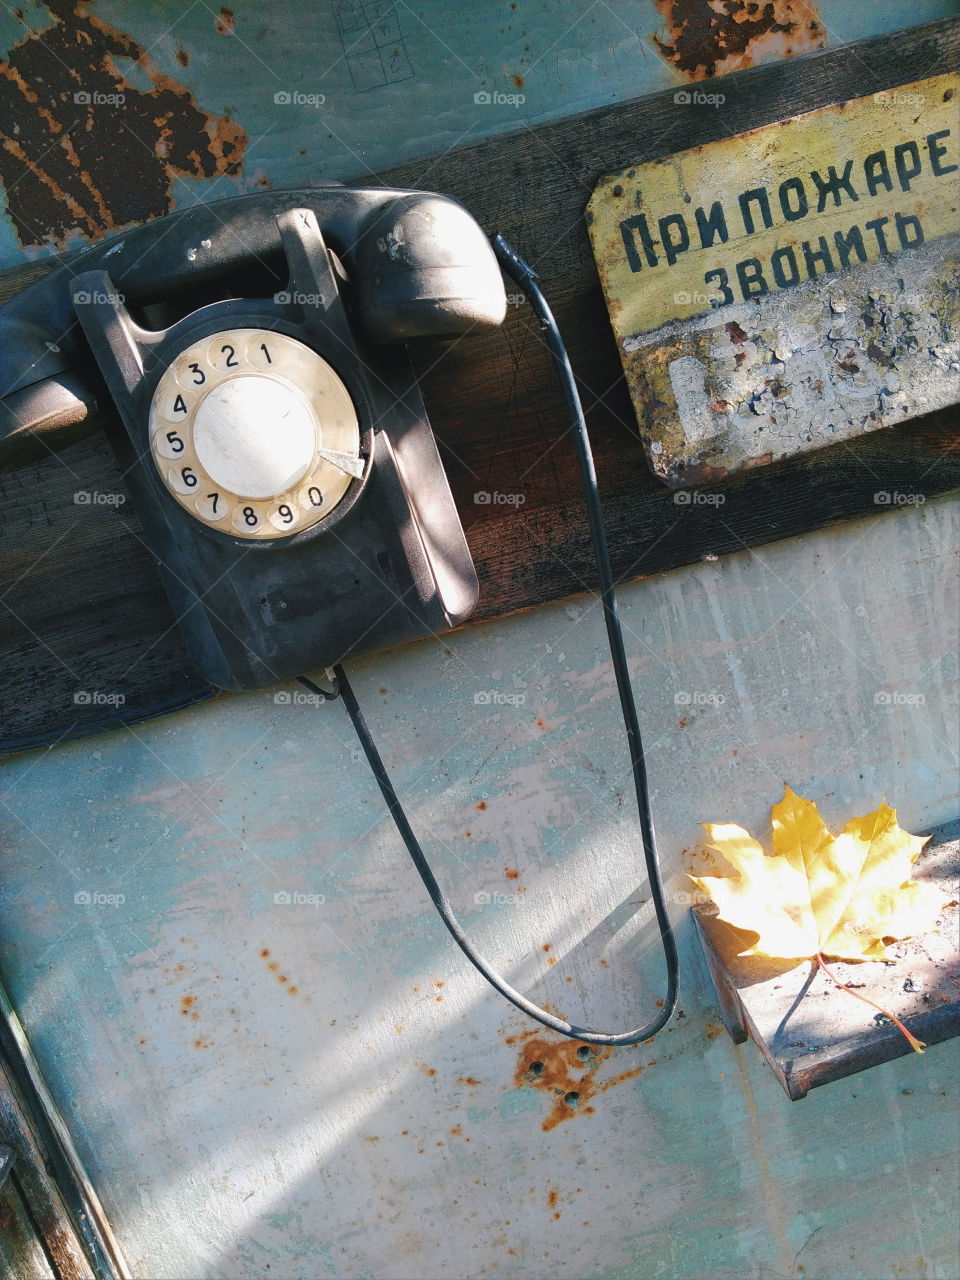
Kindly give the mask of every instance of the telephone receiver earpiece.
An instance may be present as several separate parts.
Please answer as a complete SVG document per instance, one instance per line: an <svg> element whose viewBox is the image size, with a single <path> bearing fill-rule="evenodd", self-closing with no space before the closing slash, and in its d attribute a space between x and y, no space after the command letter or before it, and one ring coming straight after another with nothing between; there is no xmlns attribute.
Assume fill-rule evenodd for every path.
<svg viewBox="0 0 960 1280"><path fill-rule="evenodd" d="M92 366L74 311L73 294L77 274L105 271L126 306L143 307L228 276L234 281L246 265L269 266L279 280L286 279L278 220L293 209L310 210L345 271L347 309L362 338L379 345L427 339L440 340L501 325L507 302L497 261L485 234L466 210L452 199L431 193L327 186L303 190L261 193L193 207L139 227L79 255L15 296L0 312L0 470L14 469L82 438L111 419L113 406Z"/></svg>

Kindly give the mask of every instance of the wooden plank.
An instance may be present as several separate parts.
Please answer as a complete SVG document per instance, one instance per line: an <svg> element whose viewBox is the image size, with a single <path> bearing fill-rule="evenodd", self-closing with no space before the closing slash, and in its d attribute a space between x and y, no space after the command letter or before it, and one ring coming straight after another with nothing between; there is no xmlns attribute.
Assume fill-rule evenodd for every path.
<svg viewBox="0 0 960 1280"><path fill-rule="evenodd" d="M15 1078L4 1057L0 1055L0 1139L14 1151L14 1167L0 1197L0 1236L5 1242L0 1249L0 1259L11 1267L5 1274L41 1279L49 1276L61 1280L89 1280L91 1269L75 1232L55 1181L48 1170L49 1156L31 1120Z"/></svg>
<svg viewBox="0 0 960 1280"><path fill-rule="evenodd" d="M711 904L694 906L694 918L726 1028L736 1043L752 1038L791 1099L802 1099L809 1090L914 1051L892 1023L871 1014L869 1008L841 992L810 963L781 962L737 955L749 936L719 921ZM960 934L958 930L957 878L960 873L960 840L940 834L941 843L924 851L917 865L917 878L937 885L947 903L935 931L894 945L895 961L830 964L834 973L862 995L896 1014L921 1041L933 1045L960 1034Z"/></svg>
<svg viewBox="0 0 960 1280"><path fill-rule="evenodd" d="M902 496L917 504L960 486L954 415L948 410L866 438L727 481L709 500L679 505L646 468L590 251L582 212L596 179L628 157L648 159L851 95L882 91L956 66L960 21L951 21L725 77L725 113L678 108L671 92L566 119L379 174L385 184L436 188L460 198L490 232L501 230L539 272L571 350L590 426L616 572L624 581L898 505ZM185 655L129 505L76 504L76 492L123 493L107 443L98 437L3 482L0 648L5 658L6 749L69 737L173 708L207 692ZM478 622L593 588L595 580L575 458L549 360L525 299L517 295L501 333L415 352L427 403L481 581ZM103 696L78 704L77 693Z"/></svg>

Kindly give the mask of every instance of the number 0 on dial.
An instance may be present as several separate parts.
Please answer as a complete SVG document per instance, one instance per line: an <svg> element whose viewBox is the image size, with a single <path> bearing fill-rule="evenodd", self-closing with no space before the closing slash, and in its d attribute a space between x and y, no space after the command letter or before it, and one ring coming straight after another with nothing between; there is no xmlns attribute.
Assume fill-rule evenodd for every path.
<svg viewBox="0 0 960 1280"><path fill-rule="evenodd" d="M151 454L161 480L176 501L201 523L242 538L265 540L285 537L317 524L334 510L355 478L363 476L364 462L359 456L360 432L356 410L347 388L333 368L318 353L286 335L259 329L223 331L196 342L176 356L163 374L152 399L149 424Z"/></svg>

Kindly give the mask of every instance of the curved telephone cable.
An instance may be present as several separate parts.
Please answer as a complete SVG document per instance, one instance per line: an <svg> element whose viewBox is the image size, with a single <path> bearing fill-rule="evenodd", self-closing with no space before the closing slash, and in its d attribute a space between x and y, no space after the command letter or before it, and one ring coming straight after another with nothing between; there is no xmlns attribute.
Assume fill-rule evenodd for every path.
<svg viewBox="0 0 960 1280"><path fill-rule="evenodd" d="M643 1027L620 1033L604 1033L572 1024L545 1011L513 988L473 947L443 893L401 805L342 666L334 667L335 683L329 697L341 695L377 783L409 853L444 924L468 959L497 991L524 1013L552 1030L584 1042L614 1046L632 1045L647 1039L662 1029L673 1013L677 998L678 962L676 944L664 902L638 718L629 675L591 447L572 368L552 312L536 281L535 274L498 234L493 247L504 271L526 290L546 333L546 344L557 367L576 440L594 552L601 584L601 599L630 755L639 816L642 846L666 966L666 996L659 1014ZM324 692L311 683L316 692Z"/></svg>

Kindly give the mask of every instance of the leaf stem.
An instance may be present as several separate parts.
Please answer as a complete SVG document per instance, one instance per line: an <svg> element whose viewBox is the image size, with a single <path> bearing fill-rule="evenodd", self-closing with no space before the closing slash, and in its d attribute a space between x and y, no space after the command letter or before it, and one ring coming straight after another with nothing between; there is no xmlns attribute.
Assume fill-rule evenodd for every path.
<svg viewBox="0 0 960 1280"><path fill-rule="evenodd" d="M827 965L821 953L818 951L815 958L821 968L840 989L875 1008L892 1022L900 1031L910 1044L914 1051L922 1054L926 1043L921 1041L912 1034L900 1019L888 1010L840 981Z"/></svg>

